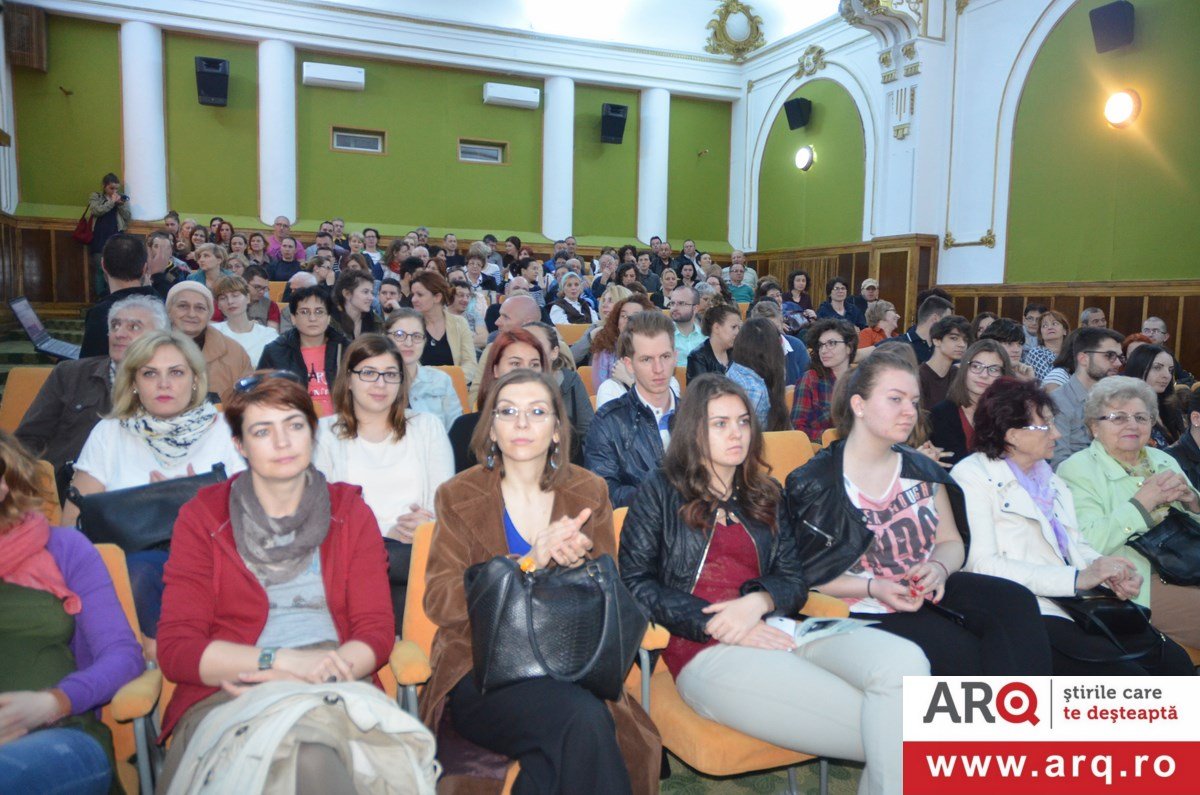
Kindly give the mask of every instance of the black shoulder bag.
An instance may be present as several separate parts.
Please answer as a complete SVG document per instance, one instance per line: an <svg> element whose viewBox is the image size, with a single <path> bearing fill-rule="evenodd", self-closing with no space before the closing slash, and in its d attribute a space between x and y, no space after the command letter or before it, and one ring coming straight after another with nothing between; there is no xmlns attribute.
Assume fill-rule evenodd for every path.
<svg viewBox="0 0 1200 795"><path fill-rule="evenodd" d="M1180 586L1192 586L1200 584L1200 524L1188 514L1172 506L1163 521L1144 532L1129 539L1128 545L1148 559L1155 574L1168 584Z"/></svg>
<svg viewBox="0 0 1200 795"><path fill-rule="evenodd" d="M473 647L474 676L481 693L524 680L545 677L581 685L602 699L617 700L649 622L619 577L616 564L610 555L603 555L573 568L553 567L529 573L522 572L516 559L501 556L468 568L464 576Z"/></svg>
<svg viewBox="0 0 1200 795"><path fill-rule="evenodd" d="M119 546L127 553L136 552L167 545L170 541L176 519L183 505L195 497L200 488L227 480L224 464L216 464L209 473L170 479L145 485L84 495L72 486L68 496L80 509L76 525L93 543L110 543Z"/></svg>
<svg viewBox="0 0 1200 795"><path fill-rule="evenodd" d="M1151 625L1148 609L1130 600L1122 600L1106 588L1097 587L1083 592L1074 597L1048 597L1067 613L1086 633L1106 638L1114 647L1114 654L1089 657L1071 651L1055 648L1063 655L1079 661L1096 663L1138 661L1156 653L1161 660L1165 639L1161 633Z"/></svg>

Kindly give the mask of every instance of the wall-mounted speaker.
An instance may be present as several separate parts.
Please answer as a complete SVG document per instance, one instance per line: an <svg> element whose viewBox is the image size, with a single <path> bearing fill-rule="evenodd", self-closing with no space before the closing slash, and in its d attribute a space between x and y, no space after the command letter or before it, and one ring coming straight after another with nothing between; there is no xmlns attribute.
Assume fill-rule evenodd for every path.
<svg viewBox="0 0 1200 795"><path fill-rule="evenodd" d="M1117 1L1092 9L1089 13L1096 51L1102 53L1131 44L1134 38L1135 9L1132 3L1127 0L1117 0Z"/></svg>
<svg viewBox="0 0 1200 795"><path fill-rule="evenodd" d="M623 136L627 118L628 106L605 103L602 105L601 126L601 142L619 144L623 143Z"/></svg>
<svg viewBox="0 0 1200 795"><path fill-rule="evenodd" d="M227 106L229 75L229 64L228 60L198 56L195 58L196 80L199 104L222 107Z"/></svg>
<svg viewBox="0 0 1200 795"><path fill-rule="evenodd" d="M793 130L799 129L805 127L809 122L811 118L812 108L812 102L802 97L798 97L784 102L784 109L787 117L789 128Z"/></svg>

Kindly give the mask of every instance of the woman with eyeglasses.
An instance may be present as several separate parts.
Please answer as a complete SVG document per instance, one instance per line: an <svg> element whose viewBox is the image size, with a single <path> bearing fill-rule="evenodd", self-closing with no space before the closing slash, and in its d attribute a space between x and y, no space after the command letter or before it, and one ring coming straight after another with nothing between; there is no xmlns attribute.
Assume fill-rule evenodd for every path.
<svg viewBox="0 0 1200 795"><path fill-rule="evenodd" d="M1101 554L1119 556L1131 561L1145 584L1134 600L1152 610L1156 627L1181 644L1193 648L1200 647L1200 588L1165 584L1153 571L1148 560L1126 544L1131 536L1147 531L1162 522L1171 509L1182 510L1200 520L1200 493L1190 484L1174 457L1150 445L1151 430L1158 419L1158 398L1147 382L1124 376L1109 376L1099 381L1089 390L1083 410L1084 422L1093 439L1090 445L1069 457L1056 471L1072 492L1081 535ZM1067 388L1054 392L1055 398Z"/></svg>
<svg viewBox="0 0 1200 795"><path fill-rule="evenodd" d="M430 658L433 674L421 697L421 719L436 732L448 707L451 727L470 742L519 761L521 770L513 791L538 794L567 793L616 795L658 792L661 747L656 731L642 710L626 696L606 703L581 686L545 678L530 679L482 694L475 683L470 623L462 572L495 556L517 555L527 569L578 565L586 556L615 555L616 545L607 488L602 478L569 463L570 434L559 389L547 376L523 366L501 376L481 392L481 411L470 444L480 464L464 471L437 490L436 522L426 575L425 609L437 629ZM516 355L520 346L533 346L528 352L540 358L544 353L527 331L512 331L503 351ZM492 348L501 347L502 333Z"/></svg>
<svg viewBox="0 0 1200 795"><path fill-rule="evenodd" d="M1005 377L995 381L980 397L974 414L975 452L955 466L950 475L963 490L972 535L965 570L1014 580L1035 593L1051 645L1054 674L1084 676L1107 675L1194 675L1188 655L1175 642L1167 641L1160 654L1154 653L1138 660L1125 660L1112 642L1079 626L1051 597L1073 597L1077 592L1102 587L1121 599L1135 599L1146 584L1128 558L1101 554L1081 535L1071 491L1047 464L1059 433L1053 423L1053 404L1048 394L1031 382Z"/></svg>
<svg viewBox="0 0 1200 795"><path fill-rule="evenodd" d="M288 301L293 327L265 347L258 363L258 369L287 370L306 380L310 396L313 400L319 416L327 416L333 413L332 391L334 379L349 342L331 323L335 307L329 293L318 284L293 291Z"/></svg>
<svg viewBox="0 0 1200 795"><path fill-rule="evenodd" d="M548 354L541 342L530 330L518 328L505 332L500 332L489 348L486 360L482 364L482 373L479 392L477 398L477 406L481 408L486 399L487 392L491 390L497 379L516 369L529 369L536 372L549 373L552 368ZM482 415L481 410L461 415L449 430L449 438L454 454L456 472L462 472L478 463L474 455L471 440Z"/></svg>
<svg viewBox="0 0 1200 795"><path fill-rule="evenodd" d="M434 367L422 365L421 358L427 340L423 315L415 309L403 308L394 311L389 315L384 327L385 334L395 345L402 359L405 372L406 394L409 408L414 411L429 414L440 420L444 430L449 430L463 413L463 407L452 380L448 374Z"/></svg>
<svg viewBox="0 0 1200 795"><path fill-rule="evenodd" d="M392 339L380 334L365 334L350 344L334 387L335 413L319 420L314 465L330 481L359 485L384 538L389 558L389 574L397 635L401 632L413 534L421 523L433 520L434 495L439 485L454 476L453 455L445 429L438 417L410 408L406 393L409 383L404 360Z"/></svg>
<svg viewBox="0 0 1200 795"><path fill-rule="evenodd" d="M226 420L206 398L208 385L203 356L191 339L177 331L147 331L128 347L114 380L112 412L92 429L74 466L73 491L83 496L210 472L215 465L223 465L228 476L244 470L245 464L235 447ZM149 658L154 656L163 588L163 570L170 544L126 554L134 601ZM62 523L74 527L80 510L72 498L63 507Z"/></svg>
<svg viewBox="0 0 1200 795"><path fill-rule="evenodd" d="M232 725L265 719L216 708L262 694L261 683L285 684L290 696L303 697L307 686L368 680L387 661L394 644L394 623L388 590L386 558L379 529L357 486L330 482L312 464L318 421L305 380L288 371L267 371L243 379L224 408L235 443L250 469L234 478L205 489L183 507L176 522L171 555L166 566L159 650L162 673L177 685L163 715L162 737L171 739L158 787L165 793L177 775L184 791L198 763L190 746L201 731L233 736ZM364 730L344 717L354 697L353 688L345 688L338 699L323 701L311 714L325 730L304 729L284 739L278 752L288 755L272 773L294 781L297 793L349 793L365 785L357 776L355 745Z"/></svg>
<svg viewBox="0 0 1200 795"><path fill-rule="evenodd" d="M804 432L813 441L820 441L823 432L832 427L831 408L834 383L848 372L857 352L858 330L851 324L843 320L825 318L815 321L809 328L805 340L812 354L810 367L795 385L791 421L794 429Z"/></svg>
<svg viewBox="0 0 1200 795"><path fill-rule="evenodd" d="M826 284L827 299L817 308L816 318L824 318L845 320L853 324L859 330L866 328L867 324L861 309L849 300L849 286L845 278L840 276L833 276Z"/></svg>
<svg viewBox="0 0 1200 795"><path fill-rule="evenodd" d="M1013 375L1007 354L1001 345L993 340L985 339L975 343L966 350L948 388L947 398L930 409L930 432L929 441L948 456L938 459L951 466L966 458L974 448L974 416L979 400L987 389L999 378Z"/></svg>

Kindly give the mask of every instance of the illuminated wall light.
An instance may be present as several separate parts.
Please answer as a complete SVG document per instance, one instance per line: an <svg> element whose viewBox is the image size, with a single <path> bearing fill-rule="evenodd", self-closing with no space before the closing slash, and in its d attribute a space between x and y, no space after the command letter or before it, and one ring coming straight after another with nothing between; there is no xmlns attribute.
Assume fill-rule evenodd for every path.
<svg viewBox="0 0 1200 795"><path fill-rule="evenodd" d="M1141 101L1137 92L1131 89L1125 89L1111 95L1105 103L1104 116L1110 125L1117 128L1123 128L1133 123L1139 115L1141 108Z"/></svg>
<svg viewBox="0 0 1200 795"><path fill-rule="evenodd" d="M815 152L811 146L804 146L799 149L795 156L795 166L802 171L807 171L811 168L815 161Z"/></svg>

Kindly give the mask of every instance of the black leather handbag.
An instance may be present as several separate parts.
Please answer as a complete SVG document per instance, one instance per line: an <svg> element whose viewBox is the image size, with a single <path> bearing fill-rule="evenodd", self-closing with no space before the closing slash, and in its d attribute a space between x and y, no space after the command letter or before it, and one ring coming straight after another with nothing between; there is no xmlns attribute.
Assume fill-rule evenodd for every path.
<svg viewBox="0 0 1200 795"><path fill-rule="evenodd" d="M1200 584L1200 524L1186 513L1171 507L1163 521L1141 534L1130 538L1127 544L1148 559L1155 574L1168 584L1182 586L1192 586Z"/></svg>
<svg viewBox="0 0 1200 795"><path fill-rule="evenodd" d="M1106 588L1093 588L1074 597L1050 597L1052 601L1061 608L1087 633L1105 638L1115 647L1115 653L1103 656L1087 657L1070 650L1058 649L1064 655L1083 662L1120 662L1141 660L1154 653L1161 655L1165 640L1160 632L1151 625L1148 609L1130 600L1122 600Z"/></svg>
<svg viewBox="0 0 1200 795"><path fill-rule="evenodd" d="M80 509L76 527L94 543L110 543L118 546L128 553L164 546L170 542L175 521L182 506L193 498L201 488L227 480L224 464L216 464L210 472L193 476L170 479L145 485L81 496L72 486L70 498Z"/></svg>
<svg viewBox="0 0 1200 795"><path fill-rule="evenodd" d="M464 576L472 635L475 681L481 693L529 679L545 677L579 684L604 700L616 700L622 692L623 683L636 655L649 621L618 576L617 566L610 555L603 555L573 568L553 567L529 573L522 572L516 560L501 556L469 568Z"/></svg>

